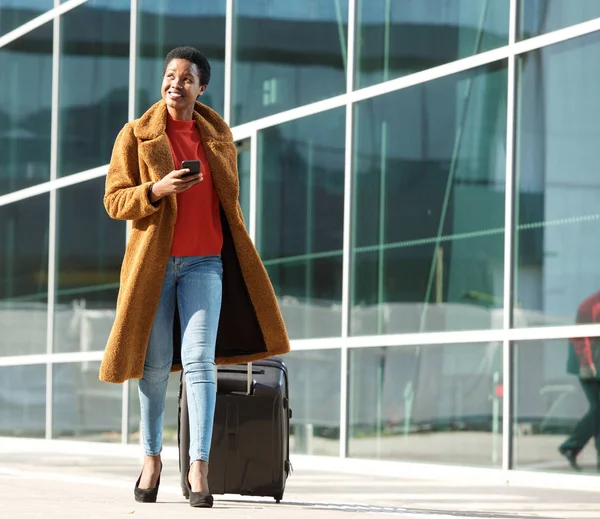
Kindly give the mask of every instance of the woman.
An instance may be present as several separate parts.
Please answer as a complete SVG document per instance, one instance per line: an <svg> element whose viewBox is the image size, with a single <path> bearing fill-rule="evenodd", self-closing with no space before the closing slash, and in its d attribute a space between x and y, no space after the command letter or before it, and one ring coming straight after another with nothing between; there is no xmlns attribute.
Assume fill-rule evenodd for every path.
<svg viewBox="0 0 600 519"><path fill-rule="evenodd" d="M144 466L134 489L135 500L155 503L160 482L163 417L168 376L171 371L184 370L189 398L190 436L190 466L188 476L191 506L210 507L214 503L208 487L208 465L216 395L214 364L240 363L289 352L289 342L270 280L246 231L238 199L237 153L229 128L217 113L196 101L205 91L210 79L210 66L203 54L194 48L181 47L167 54L161 91L163 97L139 119L125 125L116 140L106 181L105 206L111 218L132 220L132 228L123 262L115 322L109 338L100 371L100 380L118 384L132 378L140 378L139 389L143 441L145 452ZM180 166L183 160L200 160L200 173L191 174Z"/></svg>

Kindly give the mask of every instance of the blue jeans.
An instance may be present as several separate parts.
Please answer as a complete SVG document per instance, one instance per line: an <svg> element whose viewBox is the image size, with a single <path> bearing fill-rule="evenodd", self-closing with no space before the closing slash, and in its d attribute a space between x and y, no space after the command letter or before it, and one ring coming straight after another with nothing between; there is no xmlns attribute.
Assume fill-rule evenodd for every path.
<svg viewBox="0 0 600 519"><path fill-rule="evenodd" d="M139 385L142 435L145 455L156 456L162 451L162 434L167 384L172 364L173 348L173 324L176 301L178 306L182 334L181 355L186 381L190 430L190 463L199 460L208 461L211 443L216 399L215 360L215 346L222 299L222 264L220 256L169 257L159 302L150 337L144 367L144 373Z"/></svg>

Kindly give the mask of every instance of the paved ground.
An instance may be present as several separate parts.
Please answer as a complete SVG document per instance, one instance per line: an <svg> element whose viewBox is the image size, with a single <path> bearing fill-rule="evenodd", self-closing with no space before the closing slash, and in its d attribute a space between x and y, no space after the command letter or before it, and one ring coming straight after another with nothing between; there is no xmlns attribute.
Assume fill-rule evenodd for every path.
<svg viewBox="0 0 600 519"><path fill-rule="evenodd" d="M499 484L461 480L427 480L402 477L360 477L356 475L304 468L295 472L289 482L284 501L277 506L272 499L246 499L233 496L216 496L216 506L211 510L192 509L181 495L176 459L166 459L158 503L141 505L133 501L132 490L140 465L138 458L104 453L62 452L47 452L22 448L26 443L9 444L0 438L0 518L5 519L43 518L48 519L99 519L127 517L146 518L175 518L197 517L202 514L225 518L296 519L304 518L335 519L357 514L378 517L421 518L504 519L527 518L547 519L554 518L583 519L600 518L600 479L598 492L507 487Z"/></svg>

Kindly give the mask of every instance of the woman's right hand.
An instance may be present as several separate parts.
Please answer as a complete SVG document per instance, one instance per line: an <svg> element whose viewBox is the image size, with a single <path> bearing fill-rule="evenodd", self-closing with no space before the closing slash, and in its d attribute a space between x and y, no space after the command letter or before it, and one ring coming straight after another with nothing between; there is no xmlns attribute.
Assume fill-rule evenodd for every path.
<svg viewBox="0 0 600 519"><path fill-rule="evenodd" d="M186 191L203 180L202 172L196 174L183 176L189 173L189 169L181 169L172 171L152 186L150 199L153 204L167 195L180 193Z"/></svg>

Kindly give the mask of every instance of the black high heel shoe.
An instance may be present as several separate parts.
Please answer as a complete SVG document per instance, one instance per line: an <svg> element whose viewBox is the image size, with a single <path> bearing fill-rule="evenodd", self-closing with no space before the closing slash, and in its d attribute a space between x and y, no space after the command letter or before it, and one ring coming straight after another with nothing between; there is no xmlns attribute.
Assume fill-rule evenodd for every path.
<svg viewBox="0 0 600 519"><path fill-rule="evenodd" d="M143 471L143 469L136 483L134 490L134 497L137 502L144 503L155 503L157 499L158 490L160 485L160 474L162 471L163 466L161 461L161 466L159 476L155 487L148 489L140 489L139 485Z"/></svg>
<svg viewBox="0 0 600 519"><path fill-rule="evenodd" d="M212 494L203 492L195 492L191 490L191 485L189 479L189 468L187 474L185 482L189 493L189 501L191 507L208 508L212 508L214 500Z"/></svg>

